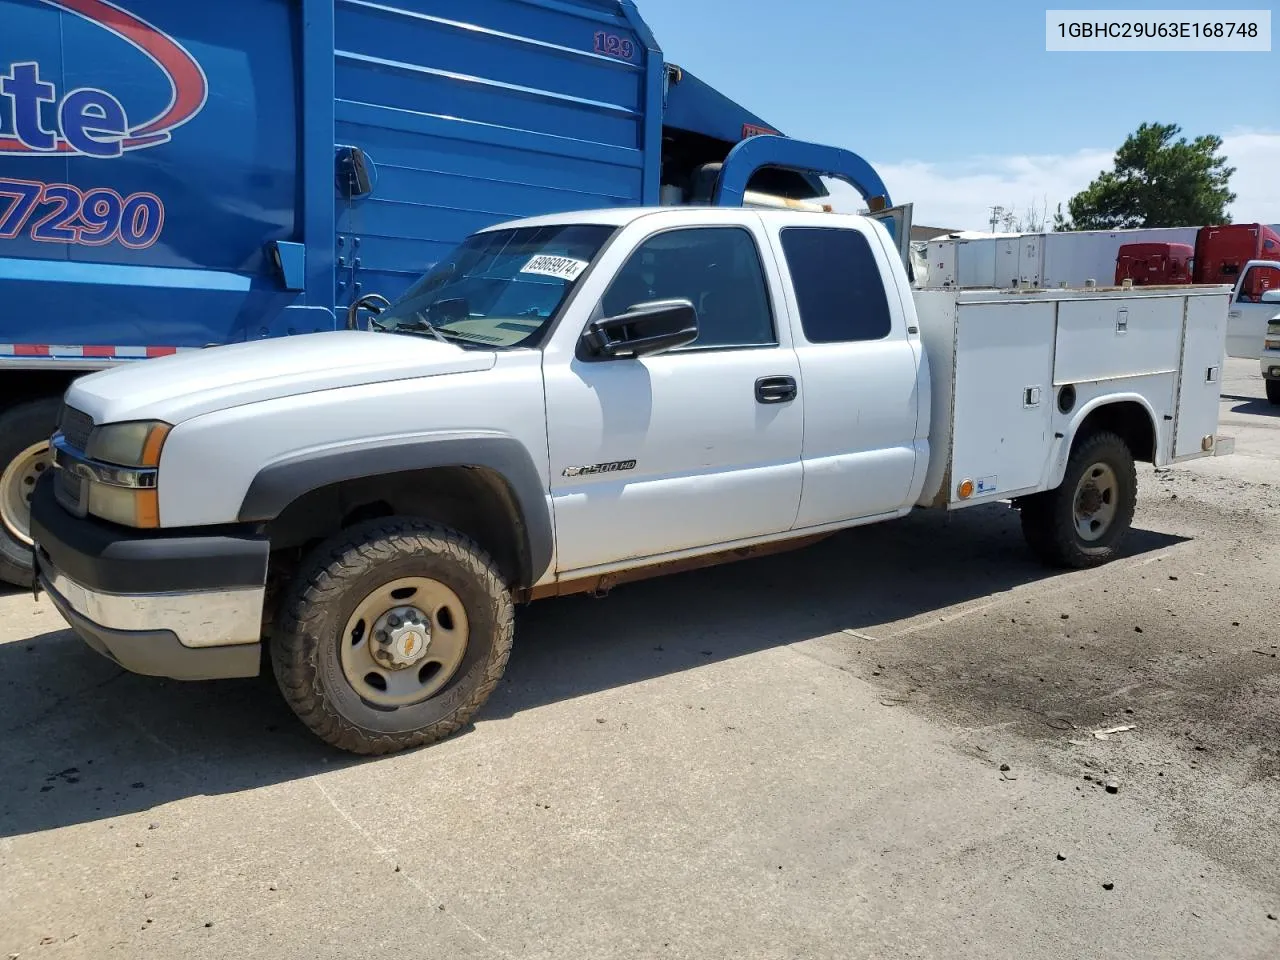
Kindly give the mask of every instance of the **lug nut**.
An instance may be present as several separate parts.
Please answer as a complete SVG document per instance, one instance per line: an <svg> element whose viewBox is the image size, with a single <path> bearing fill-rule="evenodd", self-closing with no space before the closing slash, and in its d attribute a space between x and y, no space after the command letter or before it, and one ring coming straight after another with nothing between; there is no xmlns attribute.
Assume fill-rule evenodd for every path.
<svg viewBox="0 0 1280 960"><path fill-rule="evenodd" d="M394 614L388 617L388 625L394 628L401 626L402 620L398 615Z"/></svg>
<svg viewBox="0 0 1280 960"><path fill-rule="evenodd" d="M388 644L390 641L390 636L388 632L384 630L378 630L375 635L377 641L382 644Z"/></svg>

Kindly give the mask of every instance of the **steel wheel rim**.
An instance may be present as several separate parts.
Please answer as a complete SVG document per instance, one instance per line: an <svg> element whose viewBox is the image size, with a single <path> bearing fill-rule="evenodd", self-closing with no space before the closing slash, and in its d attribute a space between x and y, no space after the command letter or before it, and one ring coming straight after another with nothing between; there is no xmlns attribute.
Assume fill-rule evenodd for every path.
<svg viewBox="0 0 1280 960"><path fill-rule="evenodd" d="M462 601L450 587L430 577L408 577L391 581L374 589L355 607L340 638L340 660L346 680L360 697L378 708L396 709L423 702L440 691L456 673L467 651L470 624ZM416 623L410 611L419 615Z"/></svg>
<svg viewBox="0 0 1280 960"><path fill-rule="evenodd" d="M1083 473L1077 485L1073 504L1075 528L1081 539L1087 542L1096 542L1107 534L1118 512L1120 496L1119 481L1115 470L1108 464L1100 462L1092 465Z"/></svg>
<svg viewBox="0 0 1280 960"><path fill-rule="evenodd" d="M30 533L30 500L37 480L52 464L51 446L46 440L28 447L10 461L0 476L0 520L10 535L29 546L34 543Z"/></svg>

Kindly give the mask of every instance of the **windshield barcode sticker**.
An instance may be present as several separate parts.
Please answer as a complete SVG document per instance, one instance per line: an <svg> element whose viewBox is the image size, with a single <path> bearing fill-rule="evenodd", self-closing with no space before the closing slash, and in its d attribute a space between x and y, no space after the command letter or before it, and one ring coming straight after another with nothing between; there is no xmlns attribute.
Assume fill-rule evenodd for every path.
<svg viewBox="0 0 1280 960"><path fill-rule="evenodd" d="M545 255L539 255L533 257L520 271L526 273L556 277L572 282L587 268L588 262L568 257Z"/></svg>

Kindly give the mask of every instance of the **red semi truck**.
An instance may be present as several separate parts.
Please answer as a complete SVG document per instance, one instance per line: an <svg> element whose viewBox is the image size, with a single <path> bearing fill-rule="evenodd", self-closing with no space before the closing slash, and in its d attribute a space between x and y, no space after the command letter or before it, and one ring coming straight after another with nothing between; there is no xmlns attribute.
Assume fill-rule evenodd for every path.
<svg viewBox="0 0 1280 960"><path fill-rule="evenodd" d="M1117 286L1127 279L1138 285L1191 283L1235 285L1245 264L1255 260L1274 261L1280 259L1280 235L1266 224L1252 223L1201 227L1196 236L1194 256L1189 245L1176 243L1135 243L1122 245L1117 253L1115 279ZM1249 302L1257 302L1264 290L1280 288L1280 270L1255 269L1240 293Z"/></svg>
<svg viewBox="0 0 1280 960"><path fill-rule="evenodd" d="M1192 245L1179 243L1135 243L1121 245L1116 262L1115 285L1120 286L1126 280L1131 280L1134 286L1177 284L1187 284L1192 282L1191 269L1194 251Z"/></svg>
<svg viewBox="0 0 1280 960"><path fill-rule="evenodd" d="M1197 236L1193 277L1194 283L1216 283L1235 284L1246 264L1254 260L1273 261L1280 259L1280 235L1266 225L1256 223L1202 227ZM1241 292L1241 296L1250 298L1250 302L1256 302L1265 290L1280 287L1280 270L1253 270Z"/></svg>

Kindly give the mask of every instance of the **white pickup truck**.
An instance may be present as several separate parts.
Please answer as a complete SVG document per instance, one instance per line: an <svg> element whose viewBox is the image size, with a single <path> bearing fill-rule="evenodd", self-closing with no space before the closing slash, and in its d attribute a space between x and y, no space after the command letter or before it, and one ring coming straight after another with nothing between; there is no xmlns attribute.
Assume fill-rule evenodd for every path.
<svg viewBox="0 0 1280 960"><path fill-rule="evenodd" d="M453 733L484 703L503 672L513 638L513 605L803 543L841 529L901 517L919 506L949 509L1011 500L1034 553L1051 564L1082 568L1114 558L1136 508L1136 460L1164 465L1214 453L1229 287L1180 287L1131 290L915 291L885 226L865 217L712 207L603 210L518 221L475 233L365 329L225 346L86 376L68 390L54 444L57 469L39 481L31 509L39 585L88 644L134 672L188 679L257 675L265 643L280 689L300 718L325 741L356 753L385 753Z"/></svg>
<svg viewBox="0 0 1280 960"><path fill-rule="evenodd" d="M1234 285L1226 335L1226 352L1228 356L1244 359L1258 360L1264 350L1264 339L1269 321L1280 314L1280 289L1267 287L1280 269L1280 262L1253 260L1246 263Z"/></svg>
<svg viewBox="0 0 1280 960"><path fill-rule="evenodd" d="M1263 285L1255 281L1257 273L1271 279L1280 269L1280 261L1248 261L1234 288L1228 326L1227 343L1229 355L1259 360L1268 400L1273 405L1280 405L1280 289L1258 289Z"/></svg>

